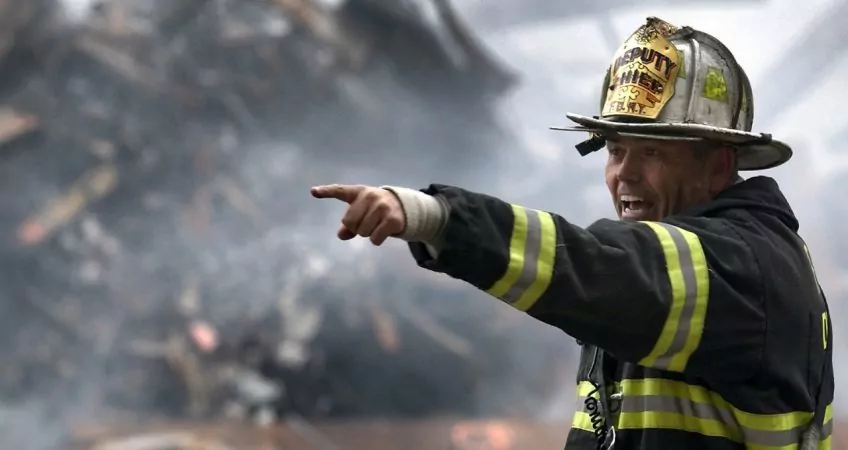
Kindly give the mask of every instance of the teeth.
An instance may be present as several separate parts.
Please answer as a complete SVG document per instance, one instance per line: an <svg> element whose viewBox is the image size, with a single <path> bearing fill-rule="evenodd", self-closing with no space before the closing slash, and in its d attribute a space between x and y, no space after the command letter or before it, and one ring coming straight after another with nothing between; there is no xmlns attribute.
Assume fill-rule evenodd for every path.
<svg viewBox="0 0 848 450"><path fill-rule="evenodd" d="M639 197L631 195L623 195L619 197L622 202L632 202L645 201L640 197Z"/></svg>

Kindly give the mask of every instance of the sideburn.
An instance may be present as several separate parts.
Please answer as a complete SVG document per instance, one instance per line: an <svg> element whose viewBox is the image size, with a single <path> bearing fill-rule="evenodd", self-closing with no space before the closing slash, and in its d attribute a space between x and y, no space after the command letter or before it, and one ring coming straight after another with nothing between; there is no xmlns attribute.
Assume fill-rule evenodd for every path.
<svg viewBox="0 0 848 450"><path fill-rule="evenodd" d="M726 188L735 183L737 177L736 164L736 150L724 144L712 142L703 142L695 144L694 153L696 164L700 163L700 167L701 173L707 173L707 181L710 200Z"/></svg>

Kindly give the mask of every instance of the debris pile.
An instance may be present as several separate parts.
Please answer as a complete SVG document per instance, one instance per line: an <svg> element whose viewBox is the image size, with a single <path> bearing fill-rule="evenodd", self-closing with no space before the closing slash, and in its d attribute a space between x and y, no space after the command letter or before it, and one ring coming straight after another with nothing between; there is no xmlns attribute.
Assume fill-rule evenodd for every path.
<svg viewBox="0 0 848 450"><path fill-rule="evenodd" d="M175 0L99 2L90 13L70 23L54 1L0 2L0 179L2 290L0 305L0 416L18 405L40 405L57 421L131 417L231 419L265 423L287 418L421 417L442 414L479 415L478 397L501 388L485 381L517 343L504 332L516 326L515 316L493 310L482 313L466 305L437 315L431 301L465 305L470 290L456 291L373 267L373 256L333 255L326 233L311 230L329 223L324 210L306 204L308 185L370 170L390 172L417 166L457 166L498 158L491 148L511 139L494 120L493 103L517 81L483 49L445 0L415 3L390 0L347 0L332 8L311 0ZM0 447L38 449L24 429L8 430L0 422ZM486 406L504 414L528 412L513 398L501 393ZM532 394L543 399L560 380L547 368ZM533 357L550 369L550 358L538 351ZM474 339L492 341L491 348L474 348ZM14 3L16 14L2 13Z"/></svg>
<svg viewBox="0 0 848 450"><path fill-rule="evenodd" d="M145 450L176 449L252 450L256 449L345 450L404 448L410 450L480 450L556 449L562 447L567 426L563 423L541 423L523 420L432 420L358 423L312 424L293 421L286 427L269 427L261 429L247 429L232 423L201 424L181 422L143 426L114 426L107 430L94 426L79 430L76 434L80 444L73 446L70 450Z"/></svg>

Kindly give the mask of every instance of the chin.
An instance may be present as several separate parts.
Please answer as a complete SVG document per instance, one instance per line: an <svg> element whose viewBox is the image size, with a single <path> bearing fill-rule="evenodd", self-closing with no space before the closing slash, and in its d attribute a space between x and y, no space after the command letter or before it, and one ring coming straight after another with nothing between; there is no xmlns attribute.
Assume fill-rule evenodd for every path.
<svg viewBox="0 0 848 450"><path fill-rule="evenodd" d="M626 213L622 210L619 214L619 219L626 221L655 221L660 220L651 211L636 213Z"/></svg>

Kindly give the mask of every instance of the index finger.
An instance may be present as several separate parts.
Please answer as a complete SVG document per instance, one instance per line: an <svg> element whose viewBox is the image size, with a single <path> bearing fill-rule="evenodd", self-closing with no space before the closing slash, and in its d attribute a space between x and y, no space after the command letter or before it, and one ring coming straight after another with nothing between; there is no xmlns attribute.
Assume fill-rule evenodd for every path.
<svg viewBox="0 0 848 450"><path fill-rule="evenodd" d="M313 197L321 199L326 198L334 198L348 203L352 203L364 188L364 186L358 185L349 185L333 184L331 185L326 185L316 186L311 188L311 193Z"/></svg>

